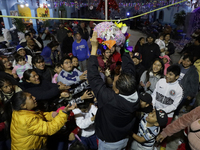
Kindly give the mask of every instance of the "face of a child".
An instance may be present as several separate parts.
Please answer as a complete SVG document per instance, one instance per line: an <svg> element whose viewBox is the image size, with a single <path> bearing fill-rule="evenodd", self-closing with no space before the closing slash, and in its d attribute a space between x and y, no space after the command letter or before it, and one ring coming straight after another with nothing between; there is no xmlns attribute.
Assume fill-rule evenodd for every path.
<svg viewBox="0 0 200 150"><path fill-rule="evenodd" d="M26 61L22 59L23 60L20 60L16 63L22 66L26 64Z"/></svg>
<svg viewBox="0 0 200 150"><path fill-rule="evenodd" d="M182 64L185 69L189 68L192 64L192 63L189 58L187 58L183 60L182 63Z"/></svg>
<svg viewBox="0 0 200 150"><path fill-rule="evenodd" d="M162 60L165 65L168 61L167 58L163 58Z"/></svg>
<svg viewBox="0 0 200 150"><path fill-rule="evenodd" d="M146 121L151 124L154 125L156 123L157 123L156 111L154 110L150 113L149 114L146 118Z"/></svg>
<svg viewBox="0 0 200 150"><path fill-rule="evenodd" d="M78 67L79 63L78 64L78 59L77 58L73 58L72 61L73 68L74 67Z"/></svg>
<svg viewBox="0 0 200 150"><path fill-rule="evenodd" d="M23 49L22 49L17 52L17 53L22 56L25 56L26 54L25 50Z"/></svg>
<svg viewBox="0 0 200 150"><path fill-rule="evenodd" d="M59 66L56 66L54 70L54 73L55 71L58 75L61 71L63 69Z"/></svg>
<svg viewBox="0 0 200 150"><path fill-rule="evenodd" d="M141 108L144 108L148 106L149 105L145 102L141 100L140 99L140 104Z"/></svg>
<svg viewBox="0 0 200 150"><path fill-rule="evenodd" d="M160 36L160 40L163 40L165 38L162 36Z"/></svg>
<svg viewBox="0 0 200 150"><path fill-rule="evenodd" d="M159 61L155 61L153 64L153 73L158 73L162 68L162 66L160 62Z"/></svg>
<svg viewBox="0 0 200 150"><path fill-rule="evenodd" d="M111 54L111 50L106 50L104 53L104 58L109 59Z"/></svg>
<svg viewBox="0 0 200 150"><path fill-rule="evenodd" d="M70 72L72 69L72 63L70 59L66 59L63 63L63 65L61 65L64 70L68 72Z"/></svg>
<svg viewBox="0 0 200 150"><path fill-rule="evenodd" d="M5 69L10 69L12 66L9 60L7 59L9 58L3 58L2 61L4 65Z"/></svg>
<svg viewBox="0 0 200 150"><path fill-rule="evenodd" d="M168 83L172 83L176 81L179 77L180 76L174 76L176 75L172 72L167 72L166 77L166 82Z"/></svg>
<svg viewBox="0 0 200 150"><path fill-rule="evenodd" d="M140 60L134 57L135 58L132 58L133 61L135 66L139 64L140 62Z"/></svg>
<svg viewBox="0 0 200 150"><path fill-rule="evenodd" d="M9 82L4 82L4 85L0 88L2 89L0 90L6 94L11 94L14 90L13 85Z"/></svg>
<svg viewBox="0 0 200 150"><path fill-rule="evenodd" d="M91 106L87 107L89 108L83 109L79 109L84 113L90 112L89 111Z"/></svg>
<svg viewBox="0 0 200 150"><path fill-rule="evenodd" d="M26 98L25 105L21 107L26 109L28 110L31 110L37 106L36 98L29 93L26 93Z"/></svg>
<svg viewBox="0 0 200 150"><path fill-rule="evenodd" d="M116 46L114 46L109 50L111 50L111 54L113 54L115 52L116 48Z"/></svg>

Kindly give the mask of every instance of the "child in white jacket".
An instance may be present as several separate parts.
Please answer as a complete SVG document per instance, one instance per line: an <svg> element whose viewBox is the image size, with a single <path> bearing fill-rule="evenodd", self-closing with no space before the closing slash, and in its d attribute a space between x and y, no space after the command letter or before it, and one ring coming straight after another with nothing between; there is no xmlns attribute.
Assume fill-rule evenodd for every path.
<svg viewBox="0 0 200 150"><path fill-rule="evenodd" d="M167 73L165 78L161 79L157 82L156 87L154 91L151 96L152 96L152 101L153 107L157 109L157 110L161 109L165 111L167 113L168 117L168 121L167 125L170 124L173 118L174 112L177 108L181 101L183 96L183 90L179 83L177 79L179 78L180 72L180 67L177 65L173 65L167 68ZM163 147L166 147L166 142L164 142L160 145Z"/></svg>
<svg viewBox="0 0 200 150"><path fill-rule="evenodd" d="M86 149L96 150L98 149L97 142L97 138L95 134L95 131L94 122L97 110L97 107L92 104L90 100L85 100L84 103L78 104L77 107L79 108L74 109L73 112L74 113L77 126L81 129L81 142L85 145Z"/></svg>
<svg viewBox="0 0 200 150"><path fill-rule="evenodd" d="M158 45L160 49L160 53L161 51L160 56L164 56L165 54L165 42L163 41L164 37L164 35L162 34L160 34L158 39L155 40L155 43L158 44Z"/></svg>

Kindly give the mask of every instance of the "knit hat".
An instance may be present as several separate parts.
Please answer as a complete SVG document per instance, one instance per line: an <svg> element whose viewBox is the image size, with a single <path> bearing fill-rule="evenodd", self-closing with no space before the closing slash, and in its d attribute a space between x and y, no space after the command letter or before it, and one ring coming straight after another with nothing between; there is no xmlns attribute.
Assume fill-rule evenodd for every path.
<svg viewBox="0 0 200 150"><path fill-rule="evenodd" d="M157 121L160 127L162 127L166 126L168 121L168 117L165 111L164 111L160 109L161 110L156 110L156 113Z"/></svg>
<svg viewBox="0 0 200 150"><path fill-rule="evenodd" d="M140 93L139 96L140 99L148 104L151 104L152 102L152 98L150 94L148 93Z"/></svg>
<svg viewBox="0 0 200 150"><path fill-rule="evenodd" d="M139 53L137 52L133 54L132 58L138 58L136 59L140 60L142 59L142 55Z"/></svg>
<svg viewBox="0 0 200 150"><path fill-rule="evenodd" d="M16 49L18 53L19 49L20 50L25 48L20 45L17 45Z"/></svg>

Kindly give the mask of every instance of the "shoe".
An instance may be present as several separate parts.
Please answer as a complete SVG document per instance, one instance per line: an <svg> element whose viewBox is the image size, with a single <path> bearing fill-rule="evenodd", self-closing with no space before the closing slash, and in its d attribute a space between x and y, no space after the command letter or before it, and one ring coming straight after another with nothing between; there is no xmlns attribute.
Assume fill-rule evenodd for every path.
<svg viewBox="0 0 200 150"><path fill-rule="evenodd" d="M161 145L160 150L166 150L166 147L162 147Z"/></svg>

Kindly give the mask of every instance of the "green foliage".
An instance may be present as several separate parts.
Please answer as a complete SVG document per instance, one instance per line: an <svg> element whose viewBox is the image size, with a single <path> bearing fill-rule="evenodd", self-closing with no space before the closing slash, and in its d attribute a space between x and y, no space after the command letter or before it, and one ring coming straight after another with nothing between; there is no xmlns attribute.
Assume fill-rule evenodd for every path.
<svg viewBox="0 0 200 150"><path fill-rule="evenodd" d="M26 27L22 19L20 18L13 18L13 23L20 32L24 32Z"/></svg>
<svg viewBox="0 0 200 150"><path fill-rule="evenodd" d="M184 27L185 22L186 14L184 10L183 10L180 12L175 14L174 17L174 23L178 26L182 26L183 25Z"/></svg>

